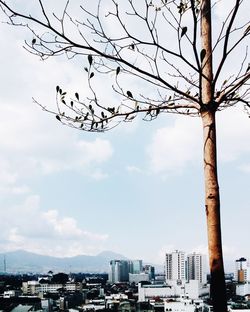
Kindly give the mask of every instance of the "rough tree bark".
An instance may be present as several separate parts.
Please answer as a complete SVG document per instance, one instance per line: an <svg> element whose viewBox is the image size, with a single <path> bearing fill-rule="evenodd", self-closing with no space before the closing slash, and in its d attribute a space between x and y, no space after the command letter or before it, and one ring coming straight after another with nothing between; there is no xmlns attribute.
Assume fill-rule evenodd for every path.
<svg viewBox="0 0 250 312"><path fill-rule="evenodd" d="M214 312L227 312L227 306L226 291L223 260L221 232L220 211L220 199L218 178L217 171L217 159L216 136L216 121L215 116L217 107L214 100L213 79L212 41L211 6L210 0L203 0L201 8L201 34L202 50L201 57L203 58L202 63L201 88L201 99L202 103L201 116L203 125L204 153L204 167L205 189L205 205L207 220L208 246L209 252L209 261L211 278L210 291Z"/></svg>
<svg viewBox="0 0 250 312"><path fill-rule="evenodd" d="M215 312L226 312L227 310L226 290L225 285L224 270L222 250L221 230L220 213L220 203L219 188L217 172L216 142L216 132L215 111L207 111L202 113L202 118L204 134L204 165L205 187L205 204L207 219L208 245L209 251L209 260L211 279L210 290L210 294Z"/></svg>

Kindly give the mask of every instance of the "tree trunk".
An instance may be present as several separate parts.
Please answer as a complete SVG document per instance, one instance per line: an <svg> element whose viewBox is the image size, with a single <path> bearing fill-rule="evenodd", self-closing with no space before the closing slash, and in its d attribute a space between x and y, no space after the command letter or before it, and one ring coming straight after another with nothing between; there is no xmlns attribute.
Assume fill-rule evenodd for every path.
<svg viewBox="0 0 250 312"><path fill-rule="evenodd" d="M222 248L221 232L220 211L220 204L219 187L217 173L216 141L216 131L215 112L212 111L202 112L202 117L204 137L204 165L205 187L205 204L207 220L208 243L209 253L209 261L211 278L210 291L214 312L227 312L227 305L225 281Z"/></svg>
<svg viewBox="0 0 250 312"><path fill-rule="evenodd" d="M212 301L214 312L227 312L227 307L226 292L224 270L222 250L220 212L220 205L219 188L217 172L216 127L215 113L217 108L214 102L213 77L212 42L211 4L210 0L202 0L201 5L201 41L202 49L200 89L201 95L201 115L203 124L204 144L204 167L205 189L205 203L207 219L208 245L209 253L210 275L211 273L210 296Z"/></svg>

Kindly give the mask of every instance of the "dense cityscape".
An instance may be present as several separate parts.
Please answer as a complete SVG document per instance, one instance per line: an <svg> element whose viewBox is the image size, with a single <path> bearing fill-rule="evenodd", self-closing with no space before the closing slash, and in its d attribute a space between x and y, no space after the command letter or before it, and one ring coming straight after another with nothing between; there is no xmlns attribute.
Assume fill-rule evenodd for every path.
<svg viewBox="0 0 250 312"><path fill-rule="evenodd" d="M134 260L114 259L109 262L109 272L103 273L71 273L67 274L62 272L55 273L50 271L45 274L38 273L14 274L2 272L0 278L0 311L18 311L22 312L31 311L43 311L47 312L54 311L105 311L134 312L138 311L147 312L164 312L168 311L185 312L209 312L213 311L209 296L210 277L206 272L206 259L204 255L197 253L187 253L176 250L165 255L164 272L156 272L155 267L149 264L144 264L142 260ZM247 260L243 257L235 260L235 271L226 275L228 310L236 312L239 310L250 311L250 267Z"/></svg>

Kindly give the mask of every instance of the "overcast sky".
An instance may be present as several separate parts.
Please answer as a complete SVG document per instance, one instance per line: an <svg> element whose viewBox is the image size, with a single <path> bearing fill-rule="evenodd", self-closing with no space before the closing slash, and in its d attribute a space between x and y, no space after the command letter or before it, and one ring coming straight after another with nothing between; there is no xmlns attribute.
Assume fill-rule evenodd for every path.
<svg viewBox="0 0 250 312"><path fill-rule="evenodd" d="M207 254L207 242L205 217L202 154L202 130L200 120L181 116L162 115L152 123L144 122L138 118L132 123L123 125L103 134L86 133L62 126L53 116L43 112L32 100L32 96L44 104L53 105L55 100L55 86L60 84L73 93L81 88L86 81L84 69L85 59L80 63L68 62L65 57L51 59L43 62L23 49L23 41L27 33L20 29L0 24L0 183L0 253L20 249L52 256L72 256L82 254L95 255L104 250L111 250L122 254L130 258L138 258L155 263L163 264L165 252L180 249L187 252L198 251ZM240 107L218 113L218 154L223 240L225 258L233 260L242 256L250 258L249 240L250 234L250 198L249 194L250 166L250 120ZM99 84L99 90L105 94L105 85ZM231 1L220 1L221 9ZM246 0L248 8L246 12L250 13L250 3Z"/></svg>

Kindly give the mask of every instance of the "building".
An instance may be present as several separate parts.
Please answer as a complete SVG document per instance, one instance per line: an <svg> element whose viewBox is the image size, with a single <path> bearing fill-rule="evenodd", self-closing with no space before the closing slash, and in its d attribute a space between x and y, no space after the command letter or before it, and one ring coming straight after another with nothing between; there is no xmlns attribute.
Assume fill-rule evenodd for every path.
<svg viewBox="0 0 250 312"><path fill-rule="evenodd" d="M23 294L27 295L31 295L38 294L40 291L40 283L37 281L35 281L31 280L33 281L22 282L22 288Z"/></svg>
<svg viewBox="0 0 250 312"><path fill-rule="evenodd" d="M175 252L169 253L166 254L165 265L165 274L166 282L171 281L179 281L179 283L181 283L185 282L185 253L181 251L176 250Z"/></svg>
<svg viewBox="0 0 250 312"><path fill-rule="evenodd" d="M192 300L197 300L201 297L209 296L209 286L201 286L198 280L190 280L190 282L180 285L177 281L172 281L168 284L148 284L138 283L138 302L149 301L150 302L156 298L163 300L173 298L181 297L185 296Z"/></svg>
<svg viewBox="0 0 250 312"><path fill-rule="evenodd" d="M237 284L236 287L236 294L237 296L241 296L243 297L249 294L250 294L250 283L240 283L242 284Z"/></svg>
<svg viewBox="0 0 250 312"><path fill-rule="evenodd" d="M135 274L129 273L129 282L132 283L138 284L139 282L146 281L148 282L149 280L149 274L145 273L141 273Z"/></svg>
<svg viewBox="0 0 250 312"><path fill-rule="evenodd" d="M5 292L4 290L3 297L4 298L14 298L18 297L22 294L21 290L6 290Z"/></svg>
<svg viewBox="0 0 250 312"><path fill-rule="evenodd" d="M141 273L143 268L142 264L142 260L132 260L130 261L129 262L129 273L135 274L139 274Z"/></svg>
<svg viewBox="0 0 250 312"><path fill-rule="evenodd" d="M235 271L234 278L237 282L241 283L245 283L249 281L250 281L250 268L248 265L247 259L246 259L242 257L241 258L235 261Z"/></svg>
<svg viewBox="0 0 250 312"><path fill-rule="evenodd" d="M119 281L120 277L120 260L111 260L109 266L109 277L108 279L110 283L115 283Z"/></svg>
<svg viewBox="0 0 250 312"><path fill-rule="evenodd" d="M241 306L237 307L237 305L235 306L229 306L228 308L228 312L242 312L242 311L246 312L250 312L250 309L244 306Z"/></svg>
<svg viewBox="0 0 250 312"><path fill-rule="evenodd" d="M167 285L163 284L159 285L157 284L153 284L147 285L139 283L138 286L138 302L144 302L149 301L157 297L157 298L164 299L173 296L173 290L172 286Z"/></svg>
<svg viewBox="0 0 250 312"><path fill-rule="evenodd" d="M202 311L204 306L203 301L201 300L194 300L185 295L184 295L179 298L175 300L165 300L164 303L164 311L168 311L183 312L183 311L187 312L191 312Z"/></svg>
<svg viewBox="0 0 250 312"><path fill-rule="evenodd" d="M128 282L129 280L129 274L141 274L143 270L142 261L143 260L112 260L110 261L109 270L109 283Z"/></svg>
<svg viewBox="0 0 250 312"><path fill-rule="evenodd" d="M107 296L105 296L105 308L108 309L116 310L116 312L118 307L120 303L120 302L129 300L127 295L122 293L117 293L119 294L114 294Z"/></svg>
<svg viewBox="0 0 250 312"><path fill-rule="evenodd" d="M129 261L123 260L112 260L110 261L109 272L109 281L110 283L127 282L129 281L129 270L130 266L129 265Z"/></svg>
<svg viewBox="0 0 250 312"><path fill-rule="evenodd" d="M144 265L143 270L143 272L149 275L149 280L155 280L155 267L150 265Z"/></svg>
<svg viewBox="0 0 250 312"><path fill-rule="evenodd" d="M201 284L198 280L189 280L189 282L185 283L184 287L185 291L185 295L189 297L190 299L197 300L202 297L209 297L210 289L209 285L205 284Z"/></svg>
<svg viewBox="0 0 250 312"><path fill-rule="evenodd" d="M197 253L187 254L186 268L187 276L187 281L193 280L197 280L202 284L206 283L205 266L205 259L203 255Z"/></svg>
<svg viewBox="0 0 250 312"><path fill-rule="evenodd" d="M31 281L23 282L22 284L22 288L23 294L28 295L37 295L40 293L58 293L60 289L64 289L66 291L71 292L82 291L82 283L80 283L68 282L64 284L58 283L52 283L49 281L42 280L44 281L37 282L39 281Z"/></svg>

